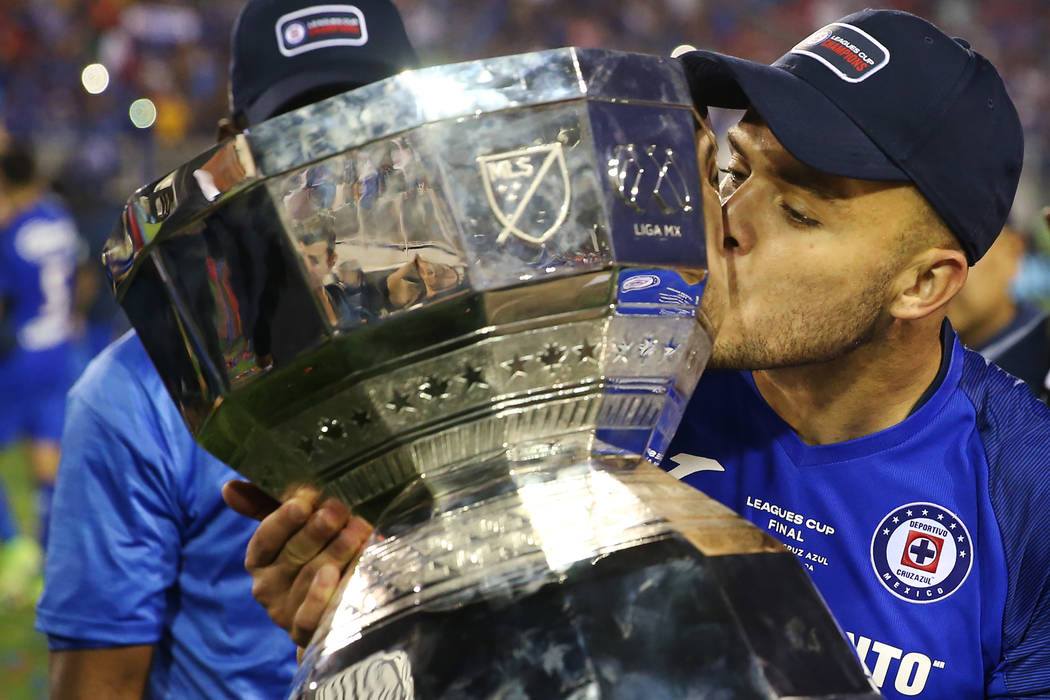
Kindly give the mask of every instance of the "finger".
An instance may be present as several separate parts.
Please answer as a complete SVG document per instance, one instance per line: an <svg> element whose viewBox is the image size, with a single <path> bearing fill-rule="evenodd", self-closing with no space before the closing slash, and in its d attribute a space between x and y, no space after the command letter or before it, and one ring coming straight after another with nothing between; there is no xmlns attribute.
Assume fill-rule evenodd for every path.
<svg viewBox="0 0 1050 700"><path fill-rule="evenodd" d="M273 562L273 566L280 570L291 582L299 573L300 569L321 552L337 535L350 519L350 510L336 499L328 499L312 514L303 526L288 539Z"/></svg>
<svg viewBox="0 0 1050 700"><path fill-rule="evenodd" d="M324 549L314 556L301 570L297 575L293 589L297 586L301 586L300 597L304 594L319 569L325 566L335 566L342 574L357 559L368 542L372 532L372 527L368 522L357 516L353 516L339 532L325 545Z"/></svg>
<svg viewBox="0 0 1050 700"><path fill-rule="evenodd" d="M273 617L291 621L312 587L318 571L325 567L332 567L341 575L350 569L360 555L372 534L372 526L360 517L354 516L324 549L299 570L291 586L272 597L268 585L273 583L273 576L258 588L257 597L261 596L260 602L273 602ZM281 627L289 630L289 625L283 623ZM272 570L266 574L276 574Z"/></svg>
<svg viewBox="0 0 1050 700"><path fill-rule="evenodd" d="M303 647L307 646L320 623L321 619L337 588L340 576L340 570L334 565L326 565L321 567L313 578L305 597L295 614L290 635L297 645Z"/></svg>
<svg viewBox="0 0 1050 700"><path fill-rule="evenodd" d="M260 521L279 507L280 503L253 484L240 480L229 480L222 488L222 498L230 508L239 514Z"/></svg>
<svg viewBox="0 0 1050 700"><path fill-rule="evenodd" d="M316 495L305 489L295 494L274 511L263 519L248 543L245 559L245 566L250 571L256 568L271 565L283 551L287 544L304 529L315 509Z"/></svg>
<svg viewBox="0 0 1050 700"><path fill-rule="evenodd" d="M346 542L347 547L352 550L352 557L355 558L365 546L370 538L374 530L373 526L367 521L359 516L352 515L344 530L347 534L348 538Z"/></svg>

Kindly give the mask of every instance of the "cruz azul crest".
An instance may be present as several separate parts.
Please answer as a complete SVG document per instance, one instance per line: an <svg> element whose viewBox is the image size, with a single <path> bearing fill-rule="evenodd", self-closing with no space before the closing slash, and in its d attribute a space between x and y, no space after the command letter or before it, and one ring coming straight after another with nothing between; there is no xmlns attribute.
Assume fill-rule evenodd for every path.
<svg viewBox="0 0 1050 700"><path fill-rule="evenodd" d="M959 588L966 579L971 569L973 557L973 544L966 526L956 514L937 504L918 502L902 506L887 514L873 534L871 546L871 563L882 585L895 596L912 603L931 603L949 596Z"/></svg>
<svg viewBox="0 0 1050 700"><path fill-rule="evenodd" d="M477 157L477 161L490 207L502 227L496 242L503 244L509 235L535 245L541 245L554 235L566 219L571 199L571 186L563 149L560 142L529 147L513 151Z"/></svg>

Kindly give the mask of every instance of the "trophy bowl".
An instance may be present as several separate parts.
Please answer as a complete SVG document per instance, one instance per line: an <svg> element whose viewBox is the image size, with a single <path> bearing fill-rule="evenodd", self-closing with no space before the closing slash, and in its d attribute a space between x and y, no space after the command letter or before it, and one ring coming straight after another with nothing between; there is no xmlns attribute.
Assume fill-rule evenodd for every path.
<svg viewBox="0 0 1050 700"><path fill-rule="evenodd" d="M373 536L341 584L301 664L291 696L305 698L876 697L852 651L795 557L769 536L658 468L710 352L712 331L699 309L707 264L692 100L677 61L649 56L568 48L411 71L272 119L219 145L132 196L104 256L115 290L191 431L203 446L277 498L305 482L341 499L376 526Z"/></svg>

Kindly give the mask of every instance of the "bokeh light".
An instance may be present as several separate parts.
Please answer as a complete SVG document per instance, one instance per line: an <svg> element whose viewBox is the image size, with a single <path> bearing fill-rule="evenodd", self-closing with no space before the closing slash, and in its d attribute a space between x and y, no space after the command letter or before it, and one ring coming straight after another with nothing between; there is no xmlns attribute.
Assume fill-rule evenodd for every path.
<svg viewBox="0 0 1050 700"><path fill-rule="evenodd" d="M158 112L155 104L149 98L141 98L134 101L129 108L129 116L134 126L141 129L149 128L156 122Z"/></svg>
<svg viewBox="0 0 1050 700"><path fill-rule="evenodd" d="M81 79L84 89L91 94L100 94L108 88L110 81L109 73L105 66L99 63L94 63L86 66L83 70L81 75Z"/></svg>

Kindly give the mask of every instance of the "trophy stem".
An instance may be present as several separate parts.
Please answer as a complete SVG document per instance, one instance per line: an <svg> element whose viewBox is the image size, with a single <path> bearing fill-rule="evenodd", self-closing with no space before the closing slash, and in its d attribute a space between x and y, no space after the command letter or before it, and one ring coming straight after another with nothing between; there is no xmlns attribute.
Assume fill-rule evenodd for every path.
<svg viewBox="0 0 1050 700"><path fill-rule="evenodd" d="M303 664L294 698L371 697L380 689L394 697L685 697L699 689L723 692L734 698L781 698L753 653L752 633L782 637L789 624L786 613L748 620L733 609L739 583L758 571L777 570L778 585L810 585L790 554L716 502L705 498L640 458L595 452L592 435L580 433L517 445L485 460L451 465L423 474L397 497L377 522L375 535L353 571L347 574ZM848 656L815 684L797 683L795 689L816 691L850 667Z"/></svg>

